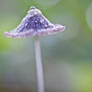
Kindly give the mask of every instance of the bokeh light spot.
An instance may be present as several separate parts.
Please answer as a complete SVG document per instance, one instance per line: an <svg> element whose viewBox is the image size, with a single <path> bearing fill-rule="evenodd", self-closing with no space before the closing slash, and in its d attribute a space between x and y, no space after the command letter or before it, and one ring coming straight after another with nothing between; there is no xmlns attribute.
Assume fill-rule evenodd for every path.
<svg viewBox="0 0 92 92"><path fill-rule="evenodd" d="M58 3L60 0L39 0L35 1L38 2L36 3L43 7L46 8L46 7L50 7Z"/></svg>
<svg viewBox="0 0 92 92"><path fill-rule="evenodd" d="M91 3L88 8L86 14L86 20L88 24L88 25L92 30L92 3Z"/></svg>

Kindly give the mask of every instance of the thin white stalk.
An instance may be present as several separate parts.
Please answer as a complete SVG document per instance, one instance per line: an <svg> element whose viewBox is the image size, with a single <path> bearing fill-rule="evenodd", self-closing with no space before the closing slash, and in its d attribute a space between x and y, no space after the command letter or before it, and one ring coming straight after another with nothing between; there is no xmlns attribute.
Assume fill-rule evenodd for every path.
<svg viewBox="0 0 92 92"><path fill-rule="evenodd" d="M40 43L39 38L40 37L36 36L34 38L35 47L35 51L36 63L37 77L38 88L38 92L45 92L44 85L43 71L42 59L41 54Z"/></svg>

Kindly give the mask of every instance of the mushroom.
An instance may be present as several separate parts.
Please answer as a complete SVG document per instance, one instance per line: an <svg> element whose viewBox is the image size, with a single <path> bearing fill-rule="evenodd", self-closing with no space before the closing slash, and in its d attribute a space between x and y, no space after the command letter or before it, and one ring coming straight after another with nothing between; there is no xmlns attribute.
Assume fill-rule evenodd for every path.
<svg viewBox="0 0 92 92"><path fill-rule="evenodd" d="M39 36L47 35L51 35L55 34L59 32L61 32L65 30L65 26L63 26L59 24L54 24L56 25L52 24L45 16L44 17L41 11L33 6L32 6L25 17L23 19L19 25L14 29L10 32L5 32L4 35L9 38L24 38L32 36L34 37L35 50L36 66L37 70L37 74L38 92L45 92L44 86L44 82L43 71L42 60L40 46Z"/></svg>

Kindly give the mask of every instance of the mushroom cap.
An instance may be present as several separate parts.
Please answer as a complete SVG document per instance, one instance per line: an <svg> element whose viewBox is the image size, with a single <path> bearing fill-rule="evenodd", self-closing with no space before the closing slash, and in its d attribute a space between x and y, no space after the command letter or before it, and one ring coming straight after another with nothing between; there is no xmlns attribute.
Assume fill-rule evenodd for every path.
<svg viewBox="0 0 92 92"><path fill-rule="evenodd" d="M59 24L55 24L55 25L50 22L45 16L43 16L42 12L38 9L34 8L36 7L31 7L29 11L28 12L28 13L23 19L19 25L13 30L10 32L6 32L3 34L7 37L12 38L24 38L30 36L34 36L38 35L36 36L47 35L52 35L57 33L60 32L64 31L65 28L66 27Z"/></svg>

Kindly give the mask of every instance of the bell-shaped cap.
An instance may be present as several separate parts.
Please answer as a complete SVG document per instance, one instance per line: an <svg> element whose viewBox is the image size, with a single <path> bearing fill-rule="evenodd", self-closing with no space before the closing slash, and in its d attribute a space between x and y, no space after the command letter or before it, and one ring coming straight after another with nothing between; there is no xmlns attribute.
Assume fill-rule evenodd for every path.
<svg viewBox="0 0 92 92"><path fill-rule="evenodd" d="M55 24L50 23L50 21L43 16L41 11L40 10L35 8L36 7L31 7L29 11L28 12L28 13L21 22L18 26L18 27L13 30L10 32L6 32L4 33L6 37L13 38L24 38L29 36L33 36L38 35L36 36L45 35L52 35L57 33L60 32L64 31L65 28L66 27L58 24L53 25Z"/></svg>

